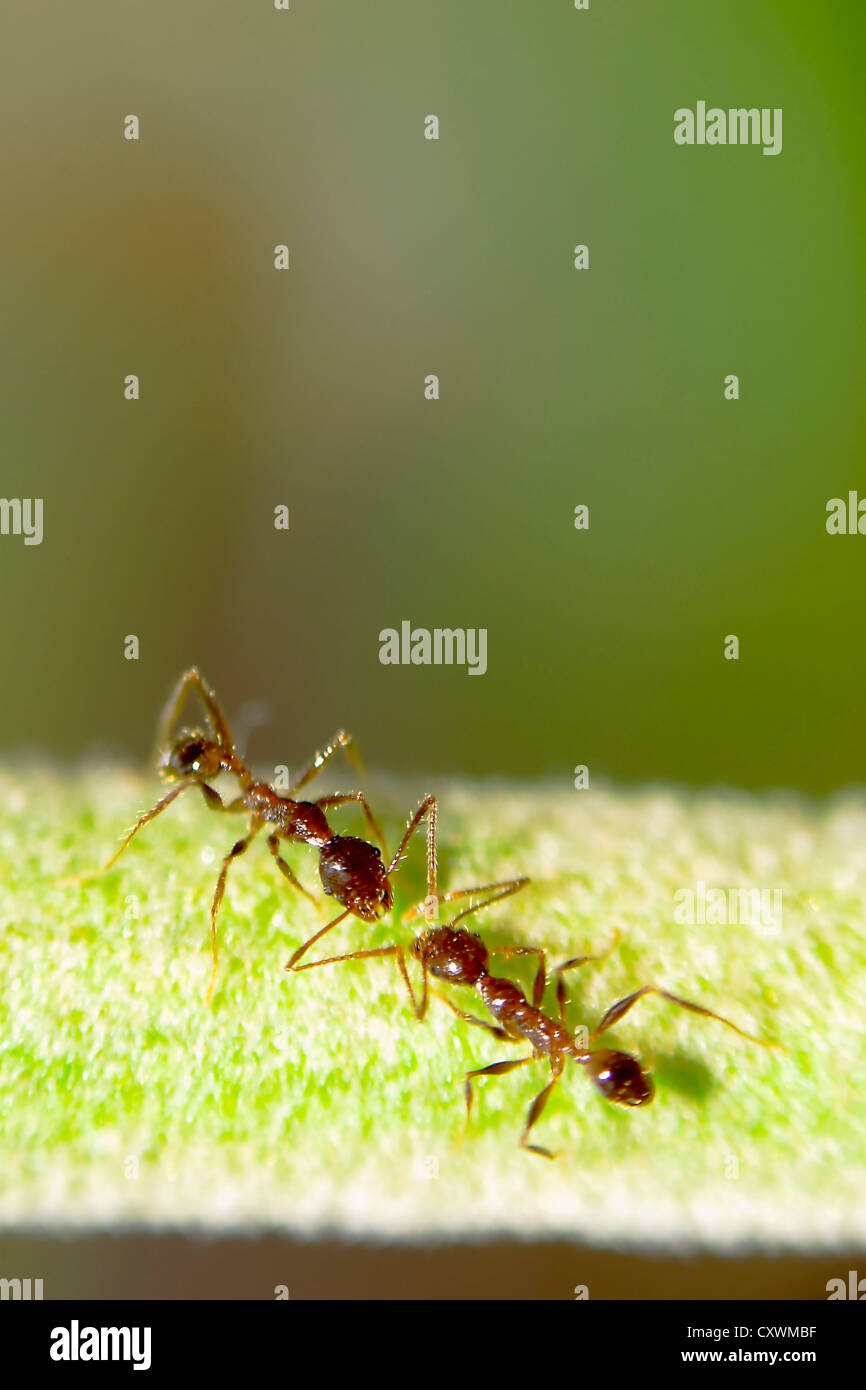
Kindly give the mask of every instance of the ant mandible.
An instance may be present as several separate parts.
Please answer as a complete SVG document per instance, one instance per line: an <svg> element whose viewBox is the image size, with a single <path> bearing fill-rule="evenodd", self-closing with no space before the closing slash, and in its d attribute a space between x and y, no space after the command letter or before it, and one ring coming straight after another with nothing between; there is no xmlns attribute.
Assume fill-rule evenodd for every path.
<svg viewBox="0 0 866 1390"><path fill-rule="evenodd" d="M566 1025L564 973L589 962L604 960L621 940L619 931L605 953L571 958L555 970L559 1023L540 1009L547 983L546 954L541 948L508 946L496 948L504 955L535 954L540 958L530 1002L518 986L489 972L490 952L480 936L457 924L517 890L519 880L462 911L446 925L429 926L413 943L412 951L421 963L425 982L420 1017L426 1004L428 971L434 978L475 989L497 1022L489 1023L456 1007L446 995L439 995L461 1020L484 1029L503 1042L528 1042L533 1050L528 1056L494 1063L465 1073L465 1092L468 1128L473 1100L472 1083L477 1077L503 1075L532 1062L547 1058L553 1077L531 1103L519 1144L528 1151L552 1159L556 1156L549 1149L527 1142L569 1058L585 1068L599 1092L609 1102L636 1108L650 1103L655 1093L652 1078L636 1057L621 1051L590 1045L622 1020L639 1000L653 993L683 1009L720 1022L748 1041L767 1047L779 1046L748 1033L716 1012L653 985L645 985L612 1005L589 1036L588 1045L583 1047ZM454 899L482 890L460 890L441 899ZM366 954L395 954L398 948L390 947ZM405 916L418 915L421 904Z"/></svg>
<svg viewBox="0 0 866 1390"><path fill-rule="evenodd" d="M213 693L195 667L181 677L163 712L158 733L159 773L166 781L178 784L139 818L110 859L101 868L68 881L87 881L110 870L137 834L187 789L198 787L208 807L216 811L248 811L250 818L248 833L224 856L211 907L212 971L205 1002L211 999L218 965L217 919L231 863L245 852L262 827L273 826L267 837L268 848L282 874L295 889L316 904L280 853L280 839L307 843L319 851L319 873L324 892L341 903L344 911L311 939L315 940L351 913L371 923L380 920L394 905L390 878L403 856L410 838L426 817L435 826L436 800L427 796L409 822L396 854L389 860L382 830L361 791L328 795L310 803L295 797L341 748L357 768L350 735L341 730L316 756L285 795L278 794L267 783L256 780L238 753L226 719ZM351 802L359 804L377 846L354 836L334 834L324 812ZM197 691L206 712L210 731L184 729L172 742L172 735L189 692ZM242 794L227 805L208 782L224 771L237 777ZM435 833L428 838L428 886L435 883L435 866L429 858L435 851Z"/></svg>

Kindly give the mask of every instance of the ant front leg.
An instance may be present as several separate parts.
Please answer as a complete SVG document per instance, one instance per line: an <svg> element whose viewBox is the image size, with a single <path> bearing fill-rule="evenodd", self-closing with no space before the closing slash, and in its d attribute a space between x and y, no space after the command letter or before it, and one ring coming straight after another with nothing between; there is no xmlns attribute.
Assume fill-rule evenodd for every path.
<svg viewBox="0 0 866 1390"><path fill-rule="evenodd" d="M468 897L472 898L484 894L489 894L483 901L471 905L455 916L448 925L453 928L461 921L491 906L516 893L530 883L529 876L519 876L513 879L451 891L438 897L438 904L453 902ZM532 1001L535 1008L542 1002L547 979L546 953L543 948L505 945L490 947L507 958L519 955L538 955L539 964L534 981ZM429 898L428 894L428 900L409 909L403 916L403 922L408 923L425 911Z"/></svg>
<svg viewBox="0 0 866 1390"><path fill-rule="evenodd" d="M177 723L189 691L194 690L199 696L207 712L218 741L230 757L236 757L235 745L226 719L213 692L206 684L197 668L191 668L180 679L165 706L158 726L157 745L157 758L161 757L165 750L170 745L172 732Z"/></svg>
<svg viewBox="0 0 866 1390"><path fill-rule="evenodd" d="M395 957L410 999L411 1005L417 1019L422 1019L426 1010L427 1000L426 977L424 990L420 1006L418 1005L406 964L403 947L398 945L368 949L328 958L324 958L302 965L287 968L293 968L296 973L331 964L366 959Z"/></svg>
<svg viewBox="0 0 866 1390"><path fill-rule="evenodd" d="M312 761L289 789L288 796L296 800L296 793L316 777L339 750L344 751L349 762L357 774L363 778L364 768L351 734L342 730L336 734L324 750L317 752Z"/></svg>
<svg viewBox="0 0 866 1390"><path fill-rule="evenodd" d="M66 876L58 880L58 885L86 882L101 876L110 870L122 855L139 831L152 821L184 792L193 787L199 787L206 802L212 809L228 811L236 809L239 801L226 806L216 791L205 783L191 780L175 787L148 811L142 814L127 834L118 848L105 864L98 868L79 875Z"/></svg>
<svg viewBox="0 0 866 1390"><path fill-rule="evenodd" d="M298 963L310 947L323 937L327 933L351 915L351 909L347 908L327 923L303 943L293 954L284 968L288 971L298 973L304 969L310 968L310 966L299 966ZM313 966L319 962L312 962Z"/></svg>
<svg viewBox="0 0 866 1390"><path fill-rule="evenodd" d="M466 888L436 895L438 904L450 903L468 897L474 897L484 894L491 894L484 901L473 905L463 911L448 924L453 927L457 922L498 902L519 891L530 882L529 876L519 876L513 879ZM410 907L402 916L403 925L409 923L424 912L427 906L427 899Z"/></svg>
<svg viewBox="0 0 866 1390"><path fill-rule="evenodd" d="M655 994L678 1006L701 1016L713 1019L720 1022L745 1039L761 1046L775 1048L780 1045L759 1038L743 1030L728 1019L704 1007L652 985L648 985L643 987L611 1006L604 1015L598 1027L592 1034L592 1040L596 1039L619 1022L640 999L650 994Z"/></svg>
<svg viewBox="0 0 866 1390"><path fill-rule="evenodd" d="M427 795L409 821L399 846L387 869L387 873L389 877L398 867L405 854L409 841L424 819L427 818L427 894L422 906L425 918L429 924L435 918L438 902L438 867L437 844L438 804L435 795Z"/></svg>
<svg viewBox="0 0 866 1390"><path fill-rule="evenodd" d="M254 822L247 835L236 843L224 858L212 901L210 920L211 924L212 970L209 985L204 1003L209 1003L214 987L218 963L218 948L217 917L223 897L230 864L245 852L261 827L261 822Z"/></svg>

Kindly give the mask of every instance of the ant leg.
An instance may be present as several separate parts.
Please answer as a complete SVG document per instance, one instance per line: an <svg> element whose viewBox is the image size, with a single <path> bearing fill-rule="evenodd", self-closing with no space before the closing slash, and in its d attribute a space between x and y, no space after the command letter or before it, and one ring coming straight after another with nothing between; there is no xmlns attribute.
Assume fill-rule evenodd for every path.
<svg viewBox="0 0 866 1390"><path fill-rule="evenodd" d="M354 743L353 735L342 730L337 732L325 749L316 753L312 761L295 782L289 790L288 796L294 799L297 792L311 781L325 766L336 753L342 749L353 768L362 777L364 773L363 765Z"/></svg>
<svg viewBox="0 0 866 1390"><path fill-rule="evenodd" d="M436 843L438 815L438 804L435 796L427 795L408 823L400 844L387 869L388 877L394 872L405 853L409 840L426 816L428 824L427 833L427 895L421 907L428 925L434 921L438 906L438 864Z"/></svg>
<svg viewBox="0 0 866 1390"><path fill-rule="evenodd" d="M217 793L203 783L187 782L176 787L159 801L148 811L142 814L128 833L118 848L105 864L96 869L82 874L63 877L57 881L59 885L84 882L97 878L111 869L140 830L154 819L164 810L183 792L196 785L201 787L207 802L209 794L219 799Z"/></svg>
<svg viewBox="0 0 866 1390"><path fill-rule="evenodd" d="M417 1003L415 994L407 969L403 947L398 945L368 949L328 958L323 958L294 968L297 973L328 964L365 959L395 957L408 993L415 1016L420 1019L425 1015L427 995L426 981L420 1009Z"/></svg>
<svg viewBox="0 0 866 1390"><path fill-rule="evenodd" d="M285 970L294 972L299 969L297 963L312 945L316 943L319 939L334 927L351 915L351 909L347 908L336 917L322 927L306 941L294 952L286 966Z"/></svg>
<svg viewBox="0 0 866 1390"><path fill-rule="evenodd" d="M546 952L544 948L525 946L506 945L490 947L508 960L514 956L531 955L538 955L539 963L533 984L532 999L533 1007L538 1009L542 1003L547 981Z"/></svg>
<svg viewBox="0 0 866 1390"><path fill-rule="evenodd" d="M210 914L211 924L212 970L209 985L204 1003L209 1003L214 987L218 963L218 948L217 917L224 893L229 866L233 861L245 852L261 827L261 822L254 822L247 835L236 843L224 858L214 894Z"/></svg>
<svg viewBox="0 0 866 1390"><path fill-rule="evenodd" d="M556 1154L545 1148L527 1142L529 1134L531 1130L540 1117L551 1092L562 1074L562 1067L554 1073L551 1080L535 1099L532 1104L528 1113L526 1123L520 1139L520 1145L529 1151L540 1155L552 1160L556 1158Z"/></svg>
<svg viewBox="0 0 866 1390"><path fill-rule="evenodd" d="M561 1023L565 1024L566 994L562 976L568 970L578 968L587 962L599 962L607 958L620 943L622 935L620 931L616 930L610 946L604 951L598 954L579 956L566 961L556 969L554 973L556 980L556 991Z"/></svg>
<svg viewBox="0 0 866 1390"><path fill-rule="evenodd" d="M314 904L321 916L323 910L321 905L315 897L307 890L302 885L287 862L281 855L279 851L279 836L275 833L268 835L267 842L268 848L281 872L290 884L294 888Z"/></svg>
<svg viewBox="0 0 866 1390"><path fill-rule="evenodd" d="M430 825L428 831L428 901L435 900L436 878L435 874L436 864L435 847L436 799L430 795L424 801L410 821L397 852L387 868L387 875L391 874L404 852L409 839L425 816L430 816ZM285 969L296 972L298 964L309 948L325 934L351 914L351 909L347 908L313 935L294 952Z"/></svg>
<svg viewBox="0 0 866 1390"><path fill-rule="evenodd" d="M499 1040L504 1042L509 1041L516 1042L523 1040L518 1037L513 1037L503 1028L476 1017L460 1009L442 992L434 989L433 993L439 998L463 1021L486 1030Z"/></svg>
<svg viewBox="0 0 866 1390"><path fill-rule="evenodd" d="M206 804L211 810L219 811L234 812L241 809L245 809L244 799L241 795L227 804L223 802L221 796L207 784L203 782L196 783L201 789Z"/></svg>
<svg viewBox="0 0 866 1390"><path fill-rule="evenodd" d="M197 668L191 668L180 679L165 706L158 726L157 753L159 757L171 741L171 734L178 720L189 690L194 689L198 694L207 712L218 740L232 757L236 756L235 746L226 720L214 694L206 684Z"/></svg>
<svg viewBox="0 0 866 1390"><path fill-rule="evenodd" d="M369 830L381 849L383 858L387 860L388 854L386 844L382 830L365 797L361 792L333 794L319 799L314 803L318 808L325 809L345 804L354 801L360 805Z"/></svg>
<svg viewBox="0 0 866 1390"><path fill-rule="evenodd" d="M498 1062L466 1073L465 1080L466 1120L464 1135L468 1130L473 1100L472 1080L477 1077L487 1075L503 1075L538 1059L534 1053L520 1059Z"/></svg>
<svg viewBox="0 0 866 1390"><path fill-rule="evenodd" d="M194 786L198 786L202 793L206 803L212 810L233 811L242 807L242 797L227 805L223 803L218 793L204 782L189 781L176 787L147 812L143 814L129 832L119 847L109 860L100 868L78 875L66 876L57 880L58 885L85 882L97 878L111 869L139 831L165 809L183 792Z"/></svg>
<svg viewBox="0 0 866 1390"><path fill-rule="evenodd" d="M491 894L483 901L472 905L456 915L448 925L453 928L460 921L518 892L530 882L529 876L519 876L513 879L453 891L438 896L438 903L451 902L485 893ZM533 1006L538 1007L542 1000L546 983L546 952L540 948L517 946L492 947L505 956L535 954L540 957L539 966L533 985ZM408 909L402 919L403 923L408 923L426 909L429 899Z"/></svg>
<svg viewBox="0 0 866 1390"><path fill-rule="evenodd" d="M456 922L485 908L517 892L530 882L529 876L519 876L513 879L449 892L437 896L439 904L456 901L462 898L475 896L485 893L492 893L491 897L461 912L449 925L454 926ZM424 911L427 904L427 899L406 910L401 920L404 925L411 922Z"/></svg>
<svg viewBox="0 0 866 1390"><path fill-rule="evenodd" d="M714 1019L724 1024L745 1039L766 1047L778 1047L778 1044L766 1041L743 1030L726 1018L704 1007L652 985L647 985L611 1006L604 1015L598 1027L591 1035L593 1040L618 1023L641 998L649 994L656 994L678 1006L702 1016Z"/></svg>
<svg viewBox="0 0 866 1390"><path fill-rule="evenodd" d="M530 1107L519 1144L529 1151L553 1160L557 1155L544 1148L527 1142L530 1132L540 1117L551 1092L562 1074L561 1064L547 1085L535 1099ZM503 1075L530 1062L537 1060L536 1053L518 1060L495 1063L483 1068L467 1073L465 1084L467 1111L467 1129L471 1112L472 1098L471 1079L482 1075Z"/></svg>

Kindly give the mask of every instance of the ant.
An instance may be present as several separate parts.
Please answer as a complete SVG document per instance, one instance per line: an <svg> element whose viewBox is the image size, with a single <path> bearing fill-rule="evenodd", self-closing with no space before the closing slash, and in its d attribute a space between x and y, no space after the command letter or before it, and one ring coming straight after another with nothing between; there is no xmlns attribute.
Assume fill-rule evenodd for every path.
<svg viewBox="0 0 866 1390"><path fill-rule="evenodd" d="M551 1159L556 1156L548 1150L527 1141L570 1057L585 1068L601 1095L612 1103L633 1107L649 1104L655 1095L652 1079L637 1058L618 1050L582 1046L566 1026L563 974L588 962L604 960L619 943L622 934L617 932L609 948L601 954L574 957L555 970L559 1023L540 1010L546 983L545 954L539 950L540 962L534 983L531 1004L517 985L489 973L489 952L480 936L456 924L500 897L495 895L486 902L468 907L447 925L429 928L413 943L413 952L435 978L475 988L498 1024L492 1024L464 1012L442 996L459 1018L485 1029L501 1041L529 1042L533 1050L527 1057L492 1064L466 1073L465 1088L468 1126L473 1099L472 1080L482 1075L503 1075L529 1063L547 1057L553 1077L531 1104L519 1143L529 1151ZM640 999L653 993L688 1011L719 1021L745 1039L765 1047L778 1046L743 1031L736 1024L709 1009L653 985L645 985L612 1005L588 1038L589 1045L621 1021Z"/></svg>
<svg viewBox="0 0 866 1390"><path fill-rule="evenodd" d="M435 865L429 859L435 852L436 799L428 795L411 818L395 855L389 860L381 828L361 791L327 795L315 801L297 800L296 793L309 783L341 748L358 769L359 765L350 735L341 730L311 762L284 796L265 783L255 779L238 753L227 722L215 696L196 668L191 668L180 679L162 714L158 732L159 772L165 781L178 784L139 818L110 859L99 869L64 882L90 880L110 870L137 834L186 790L198 787L207 806L214 811L246 811L250 817L248 831L224 857L210 910L212 970L205 1002L211 1001L218 965L217 919L231 863L245 852L264 826L272 827L267 837L268 848L283 876L298 891L319 907L280 853L280 839L307 843L319 851L319 876L326 895L334 897L345 910L313 937L313 941L352 913L368 922L379 921L394 905L390 878L404 855L409 840L426 817L434 828L428 838L428 883L435 884ZM324 812L350 802L359 804L376 845L356 837L334 834ZM172 735L190 690L198 693L206 712L209 729L184 729L172 740ZM241 785L241 796L226 804L209 782L222 772L233 774Z"/></svg>
<svg viewBox="0 0 866 1390"><path fill-rule="evenodd" d="M457 924L517 891L528 879L518 879L502 885L489 885L493 895L464 909L445 925L429 926L412 942L412 953L421 963L424 980L422 1003L414 1010L420 1019L426 1007L428 973L438 980L474 987L497 1022L489 1023L459 1009L446 996L435 991L461 1020L484 1029L503 1042L529 1042L533 1052L519 1059L497 1062L465 1073L466 1126L470 1121L473 1098L472 1081L481 1076L503 1075L532 1062L547 1058L553 1077L530 1105L519 1143L524 1149L552 1160L557 1156L552 1151L527 1141L570 1057L584 1068L605 1100L623 1106L638 1107L651 1103L655 1092L651 1076L636 1057L621 1051L590 1045L622 1020L640 999L653 993L686 1010L720 1022L747 1040L767 1048L779 1046L747 1033L732 1022L709 1009L653 985L646 985L610 1006L583 1047L566 1025L564 973L590 962L604 960L620 942L620 932L602 954L574 957L555 969L559 1023L540 1009L547 984L546 953L542 948L508 946L492 948L507 956L533 954L540 957L530 1002L518 985L489 973L490 953L479 935ZM335 959L396 955L408 986L408 978L397 946ZM440 901L452 900L485 890L472 888L445 895ZM426 902L409 910L404 921L426 909Z"/></svg>
<svg viewBox="0 0 866 1390"><path fill-rule="evenodd" d="M481 910L521 890L531 881L528 876L457 890L440 895L437 890L437 859L435 851L436 827L435 809L428 821L428 893L424 900L407 911L401 920L406 923L419 915L424 914L427 935L433 930L432 919L440 904L488 893L493 895L458 915L462 917ZM422 991L419 1003L409 976L403 946L395 944L319 959L303 965L296 964L307 948L336 923L330 923L296 951L285 968L296 973L327 965L365 959L394 957L406 987L414 1014L419 1021L425 1018L429 1001L428 970L425 956L421 954L422 972ZM495 948L507 957L518 955L538 955L540 960L536 985L540 976L542 993L546 979L546 956L544 951L537 947L505 945ZM410 948L418 956L418 938Z"/></svg>

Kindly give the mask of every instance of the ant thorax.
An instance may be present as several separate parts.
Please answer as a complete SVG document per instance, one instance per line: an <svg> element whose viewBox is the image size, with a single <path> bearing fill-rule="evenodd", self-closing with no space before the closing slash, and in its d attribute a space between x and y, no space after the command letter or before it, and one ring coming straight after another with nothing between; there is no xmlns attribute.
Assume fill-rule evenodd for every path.
<svg viewBox="0 0 866 1390"><path fill-rule="evenodd" d="M264 782L253 783L244 794L244 805L260 819L277 827L280 834L287 839L299 840L320 849L332 839L332 832L323 811L312 802L297 801L281 796Z"/></svg>

